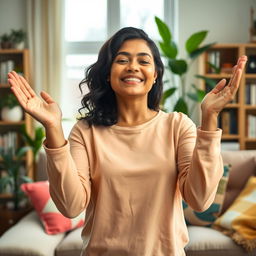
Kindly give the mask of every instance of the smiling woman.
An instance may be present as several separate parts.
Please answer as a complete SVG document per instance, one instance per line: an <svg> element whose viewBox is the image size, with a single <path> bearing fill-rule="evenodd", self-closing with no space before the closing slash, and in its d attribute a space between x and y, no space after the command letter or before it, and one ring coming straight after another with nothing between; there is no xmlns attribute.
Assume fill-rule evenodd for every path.
<svg viewBox="0 0 256 256"><path fill-rule="evenodd" d="M247 58L243 55L239 59L228 84L223 79L206 96L201 106L202 114L202 125L198 129L189 118L181 113L164 113L159 108L162 91L163 64L158 50L155 44L142 29L127 27L118 31L102 46L96 62L89 67L84 80L80 84L80 90L87 84L89 89L83 97L82 108L85 112L74 126L67 141L64 136L61 121L61 110L51 96L45 92L41 92L42 99L37 96L25 79L14 72L9 73L9 81L11 88L25 111L42 123L46 130L46 138L44 145L47 156L47 170L49 179L51 196L61 213L67 217L74 218L86 209L85 225L82 231L84 241L83 256L114 255L147 256L185 256L184 248L188 241L188 236L182 208L182 199L196 211L202 211L208 208L214 199L219 181L222 176L223 166L220 151L221 130L217 128L217 118L219 113L230 101L236 93Z"/></svg>

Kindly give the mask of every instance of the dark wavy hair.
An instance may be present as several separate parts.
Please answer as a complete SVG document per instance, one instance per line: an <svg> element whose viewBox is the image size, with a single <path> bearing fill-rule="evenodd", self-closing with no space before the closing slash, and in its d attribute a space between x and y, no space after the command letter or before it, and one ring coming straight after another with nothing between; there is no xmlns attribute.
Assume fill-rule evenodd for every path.
<svg viewBox="0 0 256 256"><path fill-rule="evenodd" d="M163 84L162 80L164 69L163 63L162 63L159 51L156 45L143 30L132 27L126 27L121 29L108 40L104 44L100 50L97 61L86 70L85 77L79 84L79 88L82 94L83 92L82 86L88 87L89 91L86 95L84 95L81 101L82 107L78 110L81 116L78 120L85 119L89 125L97 125L110 126L117 123L118 115L116 98L115 93L109 84L108 77L109 79L112 63L124 41L132 39L142 39L146 41L151 51L154 58L154 62L157 73L157 78L152 88L148 94L148 108L158 111L163 90ZM85 111L85 115L81 114L83 109Z"/></svg>

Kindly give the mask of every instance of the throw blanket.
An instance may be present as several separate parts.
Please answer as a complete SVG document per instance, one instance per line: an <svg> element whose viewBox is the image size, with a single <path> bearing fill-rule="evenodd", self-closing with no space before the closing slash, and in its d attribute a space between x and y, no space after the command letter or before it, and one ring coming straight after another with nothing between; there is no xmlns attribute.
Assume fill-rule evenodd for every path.
<svg viewBox="0 0 256 256"><path fill-rule="evenodd" d="M246 185L240 194L227 211L214 222L213 228L214 228L231 237L237 244L241 245L249 252L256 248L256 177L250 177Z"/></svg>

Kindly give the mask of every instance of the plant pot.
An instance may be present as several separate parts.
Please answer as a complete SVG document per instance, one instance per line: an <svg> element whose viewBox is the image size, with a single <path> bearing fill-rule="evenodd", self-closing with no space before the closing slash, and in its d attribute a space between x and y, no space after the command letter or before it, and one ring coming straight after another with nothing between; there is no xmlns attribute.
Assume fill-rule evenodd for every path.
<svg viewBox="0 0 256 256"><path fill-rule="evenodd" d="M12 43L10 42L1 42L1 48L4 49L8 49L12 48Z"/></svg>
<svg viewBox="0 0 256 256"><path fill-rule="evenodd" d="M23 40L22 42L16 43L14 45L15 49L17 49L21 50L25 48L25 43Z"/></svg>
<svg viewBox="0 0 256 256"><path fill-rule="evenodd" d="M15 107L11 109L7 107L2 108L1 115L1 119L4 121L10 121L17 122L22 120L23 116L23 112L21 107L19 106L15 106Z"/></svg>

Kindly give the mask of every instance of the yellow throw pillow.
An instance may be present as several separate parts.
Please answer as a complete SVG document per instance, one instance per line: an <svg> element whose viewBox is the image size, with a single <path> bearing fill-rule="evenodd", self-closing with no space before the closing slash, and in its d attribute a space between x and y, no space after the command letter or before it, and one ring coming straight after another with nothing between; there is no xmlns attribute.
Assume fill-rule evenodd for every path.
<svg viewBox="0 0 256 256"><path fill-rule="evenodd" d="M214 228L231 237L237 244L242 245L245 250L251 251L256 248L256 177L252 176L248 180L246 185L232 205L227 209L225 213L218 218L214 223L213 228Z"/></svg>

